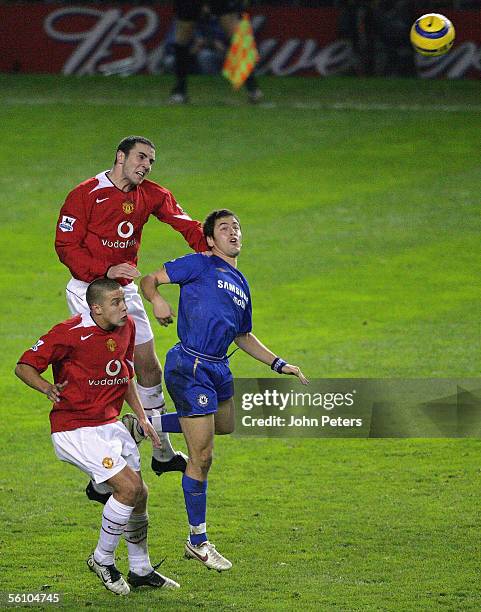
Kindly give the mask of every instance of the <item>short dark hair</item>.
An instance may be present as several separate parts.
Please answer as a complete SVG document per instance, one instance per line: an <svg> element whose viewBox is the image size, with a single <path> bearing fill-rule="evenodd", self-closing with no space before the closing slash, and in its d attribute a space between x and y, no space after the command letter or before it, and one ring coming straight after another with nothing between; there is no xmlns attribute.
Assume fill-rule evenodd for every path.
<svg viewBox="0 0 481 612"><path fill-rule="evenodd" d="M213 238L214 234L214 229L216 221L221 218L229 216L234 216L240 226L240 222L238 216L232 211L228 209L219 209L211 212L206 218L203 224L203 228L204 236Z"/></svg>
<svg viewBox="0 0 481 612"><path fill-rule="evenodd" d="M141 143L147 145L151 147L155 150L155 146L152 141L144 137L140 136L128 136L121 140L117 147L114 164L116 163L117 159L117 155L118 151L122 151L127 157L132 148L134 148L137 143Z"/></svg>
<svg viewBox="0 0 481 612"><path fill-rule="evenodd" d="M121 285L116 281L112 279L108 278L100 278L91 282L88 287L86 293L86 300L90 308L94 304L101 304L103 297L105 293L117 290L121 288Z"/></svg>

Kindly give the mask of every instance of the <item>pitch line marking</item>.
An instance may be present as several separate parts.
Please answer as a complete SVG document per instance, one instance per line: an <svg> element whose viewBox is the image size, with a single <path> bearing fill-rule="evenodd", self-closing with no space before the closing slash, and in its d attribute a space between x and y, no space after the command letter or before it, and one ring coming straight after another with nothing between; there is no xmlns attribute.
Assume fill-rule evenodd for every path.
<svg viewBox="0 0 481 612"><path fill-rule="evenodd" d="M458 112L481 113L481 104L463 105L459 104L447 105L443 104L438 105L434 104L425 105L421 104L392 104L382 103L314 102L295 101L279 103L271 101L267 101L256 105L257 108L268 109L277 109L290 108L301 110L380 111L427 112L437 111L442 112ZM83 100L64 98L41 97L33 99L27 99L11 97L5 97L1 102L6 105L22 105L33 106L65 104L70 105L111 106L132 106L132 102L117 100L113 103L111 99L99 99ZM191 108L208 107L248 107L243 101L224 100L208 104L189 104ZM137 107L156 108L174 107L167 103L154 103L146 101L138 100L134 103Z"/></svg>

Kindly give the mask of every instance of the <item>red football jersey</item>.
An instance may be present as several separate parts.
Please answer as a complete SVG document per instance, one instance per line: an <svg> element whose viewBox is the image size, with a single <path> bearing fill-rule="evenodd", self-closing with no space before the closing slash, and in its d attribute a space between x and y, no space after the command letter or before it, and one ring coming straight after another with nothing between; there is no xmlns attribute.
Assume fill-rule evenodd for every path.
<svg viewBox="0 0 481 612"><path fill-rule="evenodd" d="M95 324L90 315L77 315L55 326L20 357L18 363L28 364L42 374L51 363L55 383L68 382L61 393L61 400L54 404L50 416L51 432L68 431L81 427L96 426L114 422L121 410L130 378L134 377L133 360L135 337L135 324L129 316L127 324L107 332Z"/></svg>
<svg viewBox="0 0 481 612"><path fill-rule="evenodd" d="M71 191L61 209L56 231L55 247L60 260L68 267L74 278L87 282L103 276L112 265L128 262L136 265L143 227L152 214L181 233L189 244L195 251L200 252L208 249L202 230L201 223L190 218L177 203L170 191L149 180L145 180L130 192L123 192L112 183L105 171L79 185ZM124 285L132 281L125 279L115 279Z"/></svg>

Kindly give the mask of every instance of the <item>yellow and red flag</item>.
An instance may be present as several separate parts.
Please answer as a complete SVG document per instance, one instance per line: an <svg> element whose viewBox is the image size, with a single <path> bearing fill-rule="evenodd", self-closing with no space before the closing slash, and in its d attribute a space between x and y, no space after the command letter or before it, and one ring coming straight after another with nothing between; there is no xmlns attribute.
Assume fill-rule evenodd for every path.
<svg viewBox="0 0 481 612"><path fill-rule="evenodd" d="M222 73L232 84L235 89L239 89L254 69L259 57L254 38L253 29L248 14L244 13L234 33L230 47L225 60Z"/></svg>

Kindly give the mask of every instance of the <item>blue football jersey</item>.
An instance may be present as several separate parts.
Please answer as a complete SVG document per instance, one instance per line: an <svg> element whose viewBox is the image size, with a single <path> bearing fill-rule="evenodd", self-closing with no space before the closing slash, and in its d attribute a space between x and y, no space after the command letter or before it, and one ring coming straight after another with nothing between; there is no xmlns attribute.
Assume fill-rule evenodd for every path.
<svg viewBox="0 0 481 612"><path fill-rule="evenodd" d="M218 357L225 357L229 346L237 335L250 332L252 328L252 310L250 293L247 281L241 272L219 257L199 254L190 254L164 264L171 283L180 284L180 294L177 331L183 346L203 354Z"/></svg>

